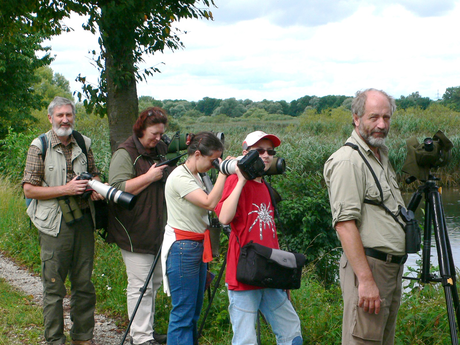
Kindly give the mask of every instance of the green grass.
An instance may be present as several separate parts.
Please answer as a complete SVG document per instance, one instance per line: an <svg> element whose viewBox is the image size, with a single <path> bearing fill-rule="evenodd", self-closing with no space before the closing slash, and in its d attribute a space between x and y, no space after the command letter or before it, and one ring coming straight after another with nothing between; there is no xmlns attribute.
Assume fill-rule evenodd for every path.
<svg viewBox="0 0 460 345"><path fill-rule="evenodd" d="M304 344L336 344L340 342L342 309L340 289L334 275L337 271L336 258L340 251L325 235L336 237L334 231L330 226L327 197L321 175L324 162L335 150L341 146L352 131L350 114L340 108L318 114L309 111L297 118L268 115L264 117L231 119L224 116L216 117L184 118L174 121L181 132L195 133L204 129L225 134L226 155L239 156L242 150L241 143L248 132L260 130L276 134L283 140L277 155L286 159L287 171L285 175L278 175L270 177L272 183L286 200L280 204L281 218L290 224L291 231L290 244L297 246L314 258L321 258L325 260L305 270L301 289L292 292L292 300L301 320ZM30 133L22 135L13 135L8 139L7 150L0 153L0 249L36 273L40 271L39 249L37 230L32 226L25 212L25 204L19 184L29 143L38 133ZM415 135L419 141L441 129L454 144L451 164L437 172L441 186L458 186L460 179L460 114L435 104L424 111L412 109L395 113L388 141L390 148L390 158L402 182L404 177L401 170L406 154L405 139ZM422 289L414 288L413 293L406 295L400 310L395 344L449 344L449 334L443 290L437 285L427 285ZM98 299L97 310L115 318L122 329L127 326L126 307L126 274L119 250L115 245L108 245L97 236L93 277ZM228 300L225 286L222 280L204 327L201 344L229 344L232 334L228 313ZM79 130L93 139L93 148L98 166L103 172L107 173L110 160L108 141L108 129L106 120L90 116L79 121ZM157 309L156 318L158 331L166 333L170 308L170 299L160 290L157 299ZM264 344L274 344L274 337L263 323L262 339ZM222 256L210 266L213 273L217 274L223 260ZM223 235L221 252L225 254L226 242ZM41 319L34 324L42 333ZM31 337L22 343L31 344L36 341ZM8 322L3 318L0 324L3 330ZM328 284L323 283L325 276L329 277ZM203 310L207 307L207 297ZM317 230L320 235L313 234Z"/></svg>
<svg viewBox="0 0 460 345"><path fill-rule="evenodd" d="M342 307L340 288L336 282L326 287L315 278L312 267L307 267L304 274L301 288L291 292L291 298L300 318L305 344L336 344L340 342L341 331ZM423 289L413 288L413 293L406 295L401 307L397 328L396 344L448 344L449 337L443 290L437 285L426 285ZM5 201L0 204L0 249L34 271L39 271L38 241L35 228L30 228L24 207L24 201L16 186L4 179L0 179L0 199ZM106 244L97 237L93 280L96 288L98 304L97 310L115 318L120 328L125 329L127 325L125 293L126 282L125 269L118 248ZM23 296L0 281L0 292L2 296L0 323L1 333L0 344L34 344L42 337L43 329L41 307L33 304L30 297ZM201 344L208 345L222 345L231 343L232 332L227 309L228 305L227 292L222 280L203 329ZM157 298L157 311L156 316L158 331L166 333L171 300L160 291ZM262 344L274 344L274 337L267 325L262 322ZM211 265L211 271L217 275L222 261L222 256ZM208 304L206 296L202 316Z"/></svg>
<svg viewBox="0 0 460 345"><path fill-rule="evenodd" d="M34 303L32 296L27 296L15 290L2 279L0 279L0 294L1 298L0 309L0 345L32 344L36 344L43 340L43 330L42 311L41 306Z"/></svg>

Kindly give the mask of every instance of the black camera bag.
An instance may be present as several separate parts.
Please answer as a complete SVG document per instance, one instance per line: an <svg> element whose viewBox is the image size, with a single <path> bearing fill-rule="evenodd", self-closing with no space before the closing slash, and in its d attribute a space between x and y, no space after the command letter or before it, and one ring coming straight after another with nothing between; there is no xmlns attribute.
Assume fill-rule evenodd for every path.
<svg viewBox="0 0 460 345"><path fill-rule="evenodd" d="M288 289L298 289L301 285L301 281L302 269L306 261L306 257L302 254L269 248L260 244L251 241L241 248L237 268L237 280L242 283L265 288Z"/></svg>
<svg viewBox="0 0 460 345"><path fill-rule="evenodd" d="M240 255L238 260L236 277L238 281L246 284L266 288L289 289L298 289L301 285L301 280L302 270L306 263L306 257L304 254L270 248L251 241L240 248ZM277 204L282 201L281 196L274 190L270 184L264 181L268 189L280 230L283 227L279 218ZM237 236L238 243L240 242Z"/></svg>

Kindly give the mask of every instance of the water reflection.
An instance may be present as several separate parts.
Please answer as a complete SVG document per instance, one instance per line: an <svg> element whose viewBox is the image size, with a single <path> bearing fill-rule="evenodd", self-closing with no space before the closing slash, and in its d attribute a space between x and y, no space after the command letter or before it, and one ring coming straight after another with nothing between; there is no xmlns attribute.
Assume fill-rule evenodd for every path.
<svg viewBox="0 0 460 345"><path fill-rule="evenodd" d="M457 187L450 189L443 189L442 194L442 199L450 243L451 244L452 254L456 268L460 268L460 191ZM416 276L414 273L409 273L407 267L418 268L416 261L421 259L421 252L418 254L410 254L406 263L405 275ZM435 238L432 233L431 238L432 246L430 263L435 266L438 266L438 259ZM424 200L423 198L416 213L416 217L420 224L423 224L423 214L422 209L424 209ZM411 197L412 193L408 193L403 196L407 204Z"/></svg>

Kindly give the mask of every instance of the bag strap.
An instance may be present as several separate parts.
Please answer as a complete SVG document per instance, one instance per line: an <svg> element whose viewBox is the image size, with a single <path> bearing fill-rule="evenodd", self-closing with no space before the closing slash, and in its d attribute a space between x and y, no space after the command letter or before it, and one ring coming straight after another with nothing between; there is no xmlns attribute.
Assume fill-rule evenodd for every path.
<svg viewBox="0 0 460 345"><path fill-rule="evenodd" d="M46 155L48 148L48 140L45 134L44 133L39 136L42 146L42 152L41 157L42 155L42 160L44 163Z"/></svg>
<svg viewBox="0 0 460 345"><path fill-rule="evenodd" d="M362 152L360 151L358 146L352 143L348 142L347 141L344 145L344 146L348 146L357 151L369 169L375 181L377 187L379 191L381 199L379 202L367 199L364 199L364 203L381 207L401 226L404 231L404 226L399 220L397 216L392 213L384 203L383 191L380 183L375 173L370 164Z"/></svg>
<svg viewBox="0 0 460 345"><path fill-rule="evenodd" d="M274 208L274 212L276 219L278 223L278 227L283 234L286 235L283 224L280 218L279 213L278 205L277 204L282 201L282 199L279 193L266 181L265 182L269 191L272 203ZM284 240L287 250L290 251L289 244L285 241Z"/></svg>
<svg viewBox="0 0 460 345"><path fill-rule="evenodd" d="M78 145L82 150L86 157L88 156L87 151L86 144L82 135L82 134L74 130L72 133Z"/></svg>
<svg viewBox="0 0 460 345"><path fill-rule="evenodd" d="M283 226L279 216L279 211L277 205L278 202L282 201L282 199L280 195L268 182L264 180L265 185L266 185L269 192L271 201L274 208L274 213L279 226L278 227L284 235L285 234ZM239 239L239 237L235 234L238 243L241 250L241 245ZM289 247L287 243L285 243L288 250L289 252Z"/></svg>

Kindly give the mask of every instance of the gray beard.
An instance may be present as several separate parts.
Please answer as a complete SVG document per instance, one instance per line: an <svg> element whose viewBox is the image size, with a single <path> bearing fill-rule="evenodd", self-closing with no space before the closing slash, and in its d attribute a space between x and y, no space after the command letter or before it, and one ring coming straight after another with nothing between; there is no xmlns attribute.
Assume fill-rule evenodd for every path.
<svg viewBox="0 0 460 345"><path fill-rule="evenodd" d="M53 125L53 129L58 137L62 137L69 136L71 135L73 131L73 127L67 129L61 128L55 128Z"/></svg>
<svg viewBox="0 0 460 345"><path fill-rule="evenodd" d="M386 137L384 138L376 138L371 135L368 136L367 134L363 132L361 128L359 127L358 129L361 136L368 145L372 147L381 148L385 146L385 143Z"/></svg>

